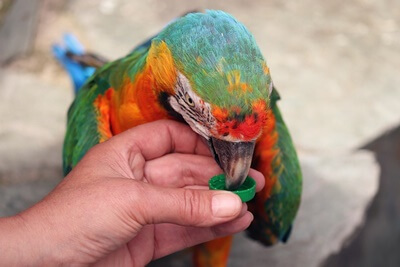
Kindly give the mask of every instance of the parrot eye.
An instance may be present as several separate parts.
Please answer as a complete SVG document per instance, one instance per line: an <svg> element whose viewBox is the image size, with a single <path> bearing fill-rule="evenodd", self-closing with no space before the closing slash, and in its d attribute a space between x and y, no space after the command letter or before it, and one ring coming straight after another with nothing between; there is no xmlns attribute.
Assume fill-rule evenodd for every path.
<svg viewBox="0 0 400 267"><path fill-rule="evenodd" d="M190 97L188 93L185 93L185 101L192 107L194 107L194 102L192 98Z"/></svg>

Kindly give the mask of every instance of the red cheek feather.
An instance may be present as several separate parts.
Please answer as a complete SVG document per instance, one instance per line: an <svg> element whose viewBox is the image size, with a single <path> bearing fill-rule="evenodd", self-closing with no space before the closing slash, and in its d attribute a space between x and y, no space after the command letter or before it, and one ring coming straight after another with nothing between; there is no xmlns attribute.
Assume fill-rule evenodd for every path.
<svg viewBox="0 0 400 267"><path fill-rule="evenodd" d="M252 106L253 110L252 114L247 115L244 119L239 121L235 118L229 119L229 113L226 108L222 109L217 107L214 110L213 114L217 122L216 129L218 134L222 136L226 136L230 135L234 138L247 141L254 140L260 135L263 128L266 123L268 117L268 113L267 106L264 100L260 99L253 102ZM233 112L238 114L238 110L234 107Z"/></svg>
<svg viewBox="0 0 400 267"><path fill-rule="evenodd" d="M217 127L217 131L219 135L225 136L230 135L235 138L247 141L253 140L258 137L261 132L261 130L265 123L265 115L254 114L246 117L243 121L239 122L236 120L231 120L222 122L218 122Z"/></svg>
<svg viewBox="0 0 400 267"><path fill-rule="evenodd" d="M262 99L253 103L253 113L245 117L244 120L239 121L236 119L232 119L228 120L228 113L226 109L222 110L218 108L214 114L217 121L216 129L218 134L222 136L226 136L230 135L234 138L246 141L254 140L260 135L263 128L268 118L268 114L265 103Z"/></svg>

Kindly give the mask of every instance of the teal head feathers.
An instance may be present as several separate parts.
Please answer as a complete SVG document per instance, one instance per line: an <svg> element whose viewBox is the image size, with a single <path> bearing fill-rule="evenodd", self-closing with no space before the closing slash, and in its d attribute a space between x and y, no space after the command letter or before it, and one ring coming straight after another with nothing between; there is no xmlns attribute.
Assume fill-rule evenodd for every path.
<svg viewBox="0 0 400 267"><path fill-rule="evenodd" d="M208 140L217 160L228 175L241 176L240 180L235 186L242 182L242 178L246 176L250 166L255 141L261 134L266 117L272 85L269 70L252 34L248 31L246 27L230 15L221 11L208 11L204 13L193 13L179 19L165 28L160 34L153 39L147 62L152 66L154 75L165 92L169 92L168 103L194 130ZM228 147L221 150L230 150L231 157L238 159L238 151L242 151L241 162L245 157L244 166L228 171L227 165L231 165L231 159L223 163L219 151L219 146ZM237 147L242 144L243 150Z"/></svg>

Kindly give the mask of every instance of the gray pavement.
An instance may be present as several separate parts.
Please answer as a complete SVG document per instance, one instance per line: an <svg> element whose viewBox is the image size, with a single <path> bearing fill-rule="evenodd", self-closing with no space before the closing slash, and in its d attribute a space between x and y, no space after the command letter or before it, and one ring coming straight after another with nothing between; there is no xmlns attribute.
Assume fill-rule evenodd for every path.
<svg viewBox="0 0 400 267"><path fill-rule="evenodd" d="M134 46L155 33L176 16L194 9L222 9L232 14L247 26L254 35L268 62L274 81L282 97L280 105L297 147L304 173L304 191L303 200L289 244L267 249L241 235L237 235L229 266L242 266L249 263L255 266L319 266L331 255L339 252L365 223L366 211L378 189L380 169L373 152L358 149L400 123L400 74L400 8L396 8L396 1L380 1L359 0L350 2L334 1L233 1L227 2L201 1L151 1L105 0L96 2L87 0L75 1L43 0L40 9L40 17L32 54L17 59L0 70L0 216L12 215L35 203L61 180L61 149L65 125L65 115L72 98L72 89L68 78L50 56L50 45L66 31L75 33L88 48L112 59L123 56ZM186 266L188 254L180 253L182 266ZM171 262L170 258L153 264L164 265Z"/></svg>

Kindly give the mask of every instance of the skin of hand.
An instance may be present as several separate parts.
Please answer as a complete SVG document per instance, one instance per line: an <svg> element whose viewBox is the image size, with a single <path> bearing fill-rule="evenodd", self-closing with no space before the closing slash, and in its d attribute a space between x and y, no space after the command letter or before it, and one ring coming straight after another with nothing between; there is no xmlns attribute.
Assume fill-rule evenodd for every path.
<svg viewBox="0 0 400 267"><path fill-rule="evenodd" d="M207 182L211 177L222 172L211 156L206 144L188 126L172 121L159 121L136 127L122 133L92 148L64 180L44 199L29 209L15 216L0 219L0 266L58 266L62 265L75 266L95 265L104 266L143 266L153 260L194 245L220 237L237 233L248 227L253 217L246 207L235 194L224 191L208 191ZM257 181L257 192L264 186L264 179L261 173L252 169L249 174Z"/></svg>

